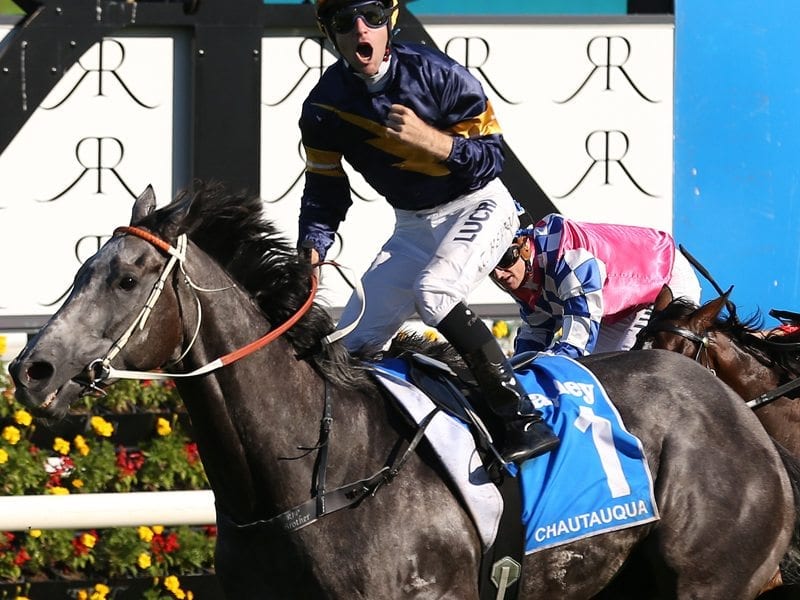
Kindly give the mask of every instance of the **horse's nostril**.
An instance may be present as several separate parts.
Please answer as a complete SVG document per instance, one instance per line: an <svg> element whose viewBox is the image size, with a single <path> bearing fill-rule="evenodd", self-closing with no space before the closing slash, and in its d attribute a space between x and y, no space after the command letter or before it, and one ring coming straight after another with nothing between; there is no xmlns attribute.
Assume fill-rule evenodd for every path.
<svg viewBox="0 0 800 600"><path fill-rule="evenodd" d="M26 374L29 380L39 381L48 379L52 377L54 373L54 368L50 363L44 362L36 362L29 365L26 371Z"/></svg>

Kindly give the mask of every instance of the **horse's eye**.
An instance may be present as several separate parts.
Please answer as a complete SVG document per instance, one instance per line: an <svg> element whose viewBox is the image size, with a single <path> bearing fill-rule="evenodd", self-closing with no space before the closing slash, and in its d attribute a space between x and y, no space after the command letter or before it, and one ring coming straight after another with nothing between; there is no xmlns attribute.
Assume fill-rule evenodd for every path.
<svg viewBox="0 0 800 600"><path fill-rule="evenodd" d="M120 288L126 291L129 291L135 288L138 282L131 276L127 275L123 276L119 283Z"/></svg>

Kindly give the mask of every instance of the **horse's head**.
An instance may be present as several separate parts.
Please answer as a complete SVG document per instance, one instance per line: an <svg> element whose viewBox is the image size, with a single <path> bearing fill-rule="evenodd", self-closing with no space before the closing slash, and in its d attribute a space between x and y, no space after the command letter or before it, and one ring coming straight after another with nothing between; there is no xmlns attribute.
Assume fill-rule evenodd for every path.
<svg viewBox="0 0 800 600"><path fill-rule="evenodd" d="M634 349L653 348L665 349L685 355L696 360L708 349L710 342L709 334L717 322L721 311L727 304L731 290L699 307L683 298L674 298L670 289L665 285L655 300L650 321L638 334Z"/></svg>
<svg viewBox="0 0 800 600"><path fill-rule="evenodd" d="M8 367L15 384L17 399L41 416L63 417L72 402L92 389L92 384L97 378L95 368L112 353L125 368L150 369L161 366L172 356L181 339L178 301L170 285L163 285L163 291L153 301L158 307L150 313L145 327L140 315L156 287L170 257L154 244L135 236L115 234L95 255L84 263L76 274L70 296ZM155 209L155 195L149 186L135 202L130 225L136 225ZM169 240L175 234L176 218L154 234Z"/></svg>

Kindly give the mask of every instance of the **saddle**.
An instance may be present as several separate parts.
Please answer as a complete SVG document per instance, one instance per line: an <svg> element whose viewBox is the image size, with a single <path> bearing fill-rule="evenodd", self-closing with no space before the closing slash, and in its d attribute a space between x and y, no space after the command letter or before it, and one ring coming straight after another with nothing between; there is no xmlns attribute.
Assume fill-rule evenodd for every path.
<svg viewBox="0 0 800 600"><path fill-rule="evenodd" d="M414 353L408 356L410 380L421 390L441 409L463 422L470 428L487 472L503 498L503 512L494 544L486 551L482 559L480 579L481 600L501 598L513 599L517 597L524 553L524 532L521 518L522 506L520 486L516 478L503 473L504 464L494 443L491 434L478 411L474 408L472 400L478 401L481 392L476 383L467 372L457 373L448 365L440 361L421 354ZM530 352L518 356L511 362L515 369L525 368L535 357L536 353ZM516 475L516 466L508 465L514 471L511 475Z"/></svg>

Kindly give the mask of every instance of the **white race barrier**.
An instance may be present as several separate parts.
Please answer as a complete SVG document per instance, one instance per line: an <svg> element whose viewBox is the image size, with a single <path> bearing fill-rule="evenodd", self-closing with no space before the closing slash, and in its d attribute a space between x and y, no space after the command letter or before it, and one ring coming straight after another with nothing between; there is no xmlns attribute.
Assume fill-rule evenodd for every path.
<svg viewBox="0 0 800 600"><path fill-rule="evenodd" d="M213 492L209 490L184 491L73 494L67 495L0 496L0 531L24 531L30 529L84 529L149 525L207 525L216 523Z"/></svg>

